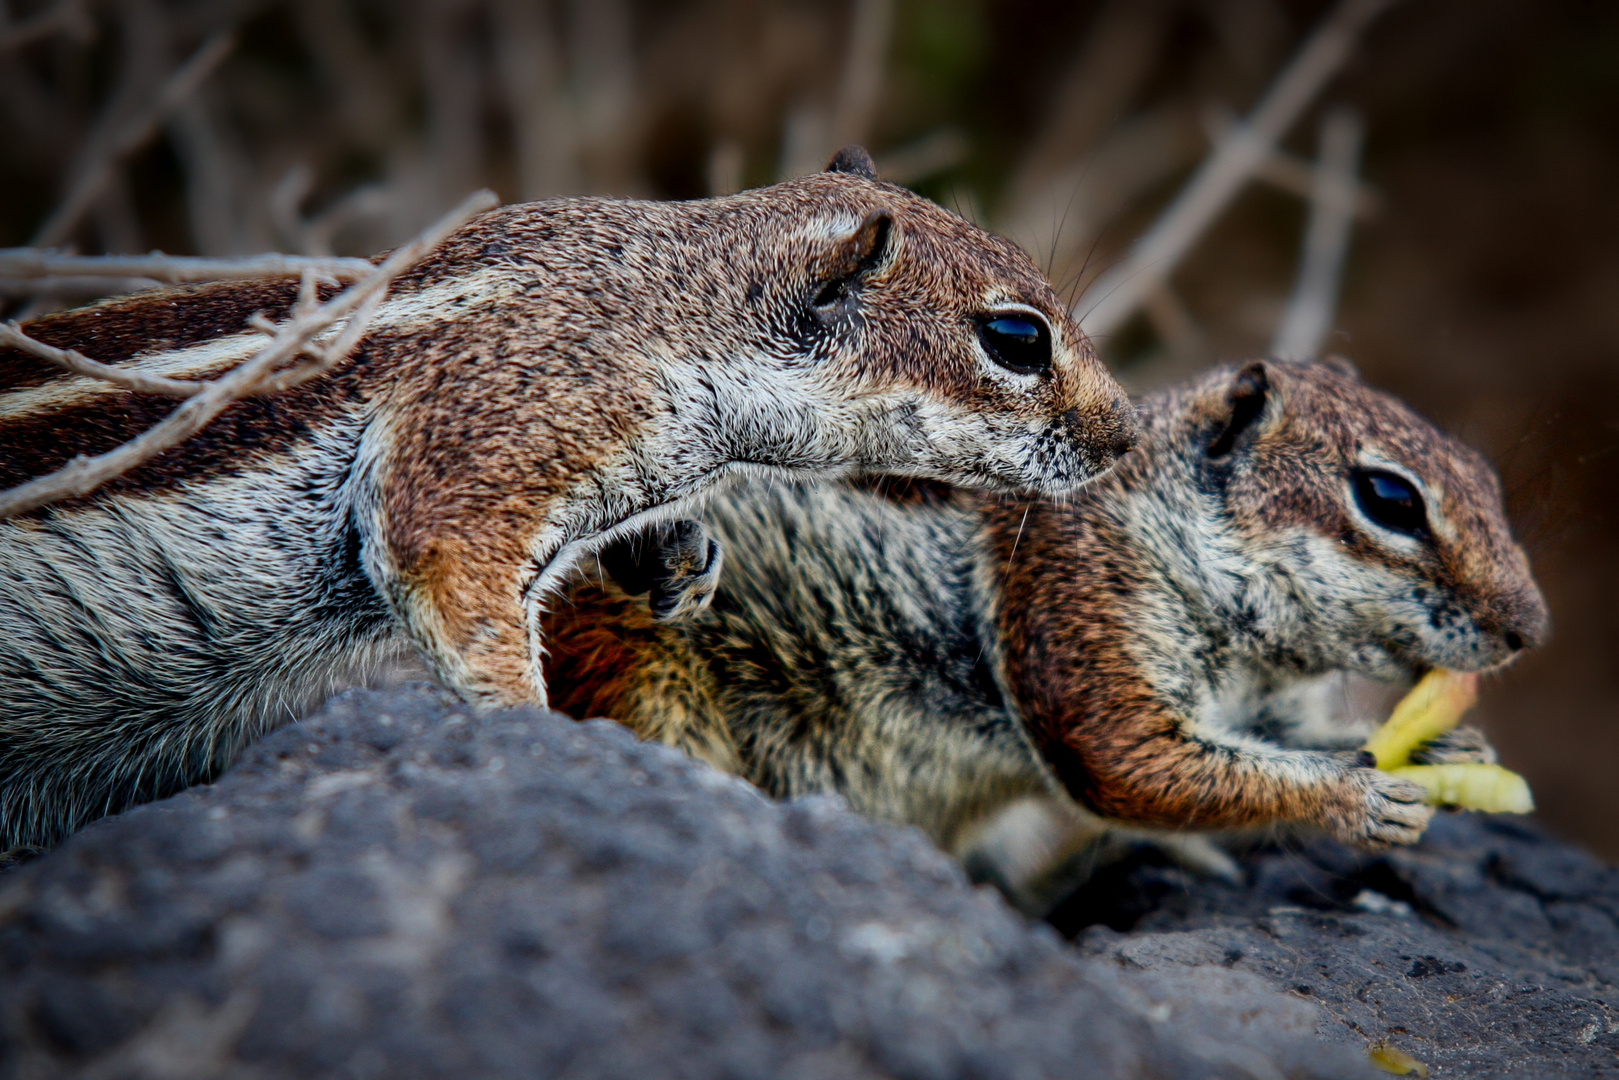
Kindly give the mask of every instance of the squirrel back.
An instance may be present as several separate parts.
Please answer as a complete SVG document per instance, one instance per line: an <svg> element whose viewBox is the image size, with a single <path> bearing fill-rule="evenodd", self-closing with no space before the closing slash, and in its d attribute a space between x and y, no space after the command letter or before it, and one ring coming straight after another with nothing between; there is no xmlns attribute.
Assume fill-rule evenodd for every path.
<svg viewBox="0 0 1619 1080"><path fill-rule="evenodd" d="M907 190L875 179L863 154L844 153L827 172L724 198L673 204L579 198L504 207L477 218L396 283L351 357L332 372L283 393L237 401L194 438L90 494L0 524L0 843L45 843L94 816L213 775L256 733L294 716L299 705L400 648L420 651L441 680L481 707L547 702L541 613L577 562L622 536L683 513L718 485L746 471L829 477L855 470L939 478L979 487L1063 491L1099 473L1134 441L1134 413L1057 296L1022 251ZM230 369L264 344L248 317L287 318L298 287L290 283L234 282L139 293L30 323L35 338L110 363L196 379ZM23 480L116 446L165 417L176 403L55 371L31 356L0 349L0 483Z"/></svg>

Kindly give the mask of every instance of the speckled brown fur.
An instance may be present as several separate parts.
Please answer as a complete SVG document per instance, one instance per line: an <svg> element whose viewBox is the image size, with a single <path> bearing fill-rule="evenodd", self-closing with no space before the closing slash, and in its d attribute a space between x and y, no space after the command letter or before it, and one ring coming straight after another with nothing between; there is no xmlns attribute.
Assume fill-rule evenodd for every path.
<svg viewBox="0 0 1619 1080"><path fill-rule="evenodd" d="M1336 365L1271 362L1220 371L1142 402L1143 441L1114 471L1061 501L1012 501L885 479L823 489L757 484L714 501L704 520L727 550L727 570L709 611L679 626L626 619L627 599L610 583L580 584L552 614L557 704L580 715L606 715L735 770L778 796L837 791L860 810L920 826L949 849L972 857L987 818L1020 800L1071 800L1118 823L1179 829L1304 824L1368 845L1414 841L1430 816L1416 788L1365 765L1356 733L1312 728L1309 693L1323 677L1346 671L1402 683L1430 666L1488 669L1543 638L1547 616L1523 555L1508 531L1494 474L1477 455ZM1422 489L1431 537L1395 533L1367 517L1352 491L1355 469L1397 471Z"/></svg>
<svg viewBox="0 0 1619 1080"><path fill-rule="evenodd" d="M1152 409L1142 450L1063 508L1045 502L987 510L1006 678L1044 755L1073 794L1104 815L1138 823L1216 828L1292 822L1318 823L1354 839L1410 838L1400 823L1426 818L1376 804L1396 786L1346 753L1335 760L1244 752L1243 746L1199 736L1190 720L1207 706L1235 661L1272 685L1345 667L1383 678L1406 678L1433 665L1475 670L1501 662L1541 638L1547 619L1523 555L1506 528L1495 474L1477 454L1418 420L1400 404L1330 366L1263 365L1265 406L1224 457L1208 455L1233 411L1224 382L1210 379ZM1358 519L1345 477L1351 467L1395 466L1422 481L1434 534L1428 543L1407 542ZM1377 567L1389 576L1391 607L1405 602L1415 619L1369 610L1375 601L1344 577L1371 575ZM1386 829L1367 822L1368 804L1393 818ZM1332 555L1311 552L1311 545L1331 545Z"/></svg>
<svg viewBox="0 0 1619 1080"><path fill-rule="evenodd" d="M861 469L994 488L1063 491L1099 473L1135 438L1133 412L1060 302L1022 251L903 189L861 174L848 156L833 171L730 197L680 204L578 199L503 207L478 218L397 283L350 361L330 375L284 394L236 403L194 439L89 496L0 525L0 844L46 842L94 815L212 774L252 735L408 640L466 698L486 706L546 700L540 611L571 565L618 536L674 515L741 471L820 476ZM173 375L208 375L242 359L258 340L243 325L251 312L285 313L294 287L250 281L141 294L41 320L28 328L49 342ZM129 438L175 406L74 377L46 375L35 360L0 353L0 479L19 480ZM983 321L1009 311L1045 324L1053 344L1048 368L1021 374L997 363L981 341Z"/></svg>

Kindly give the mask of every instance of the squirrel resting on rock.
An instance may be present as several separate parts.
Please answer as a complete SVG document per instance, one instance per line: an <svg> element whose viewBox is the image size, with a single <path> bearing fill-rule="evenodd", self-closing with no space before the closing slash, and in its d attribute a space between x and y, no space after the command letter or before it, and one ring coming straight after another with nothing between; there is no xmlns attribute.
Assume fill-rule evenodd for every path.
<svg viewBox="0 0 1619 1080"><path fill-rule="evenodd" d="M1061 500L1007 500L922 484L896 495L876 485L747 485L712 503L703 522L729 554L726 574L709 610L682 624L656 624L616 581L580 582L548 617L555 705L576 716L607 715L749 779L777 797L830 791L865 813L916 825L970 863L984 845L994 816L1021 801L1056 801L1126 825L1209 830L1301 824L1368 847L1416 841L1431 815L1420 788L1382 772L1309 710L1311 686L1335 671L1406 683L1430 667L1488 670L1540 641L1547 622L1543 601L1505 519L1497 477L1480 457L1337 364L1268 361L1216 372L1140 402L1143 440L1112 473ZM1477 732L1459 728L1428 760L1486 758L1491 752ZM607 562L633 566L664 557L642 546Z"/></svg>
<svg viewBox="0 0 1619 1080"><path fill-rule="evenodd" d="M421 652L439 678L478 706L546 703L541 610L581 556L648 524L684 514L721 481L758 469L799 476L879 472L992 489L1063 492L1105 471L1137 436L1131 406L1025 253L905 189L877 181L865 151L850 147L825 172L738 195L686 203L570 199L500 207L466 226L396 284L349 361L327 375L284 393L239 401L190 441L90 494L0 524L0 847L48 844L90 819L211 777L249 740L408 644ZM25 330L42 342L169 377L209 377L241 361L263 341L247 324L254 312L285 318L298 286L256 280L145 292L34 321ZM17 483L126 441L162 418L174 403L59 371L15 350L0 350L0 483ZM718 566L693 568L707 582Z"/></svg>

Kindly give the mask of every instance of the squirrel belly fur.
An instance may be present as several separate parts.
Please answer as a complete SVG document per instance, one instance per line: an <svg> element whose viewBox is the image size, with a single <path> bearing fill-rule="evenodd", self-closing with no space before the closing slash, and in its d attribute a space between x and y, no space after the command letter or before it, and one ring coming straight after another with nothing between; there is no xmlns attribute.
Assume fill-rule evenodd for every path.
<svg viewBox="0 0 1619 1080"><path fill-rule="evenodd" d="M351 359L328 375L284 393L239 401L190 441L90 494L0 524L0 846L49 843L87 820L214 775L244 743L373 662L413 646L446 684L480 707L547 702L541 611L576 561L617 536L690 511L710 489L748 470L809 477L855 471L933 478L980 488L1061 492L1104 472L1137 435L1132 408L1026 254L907 190L875 180L865 153L853 147L822 173L728 197L682 204L574 199L503 207L477 218L396 283ZM294 282L230 282L143 293L36 320L25 328L40 341L169 376L208 377L242 360L263 341L246 324L255 311L283 318L297 294ZM126 441L166 415L175 404L67 374L16 351L0 351L0 483L20 482Z"/></svg>
<svg viewBox="0 0 1619 1080"><path fill-rule="evenodd" d="M997 813L1020 802L1053 800L1124 825L1188 830L1302 824L1369 847L1415 841L1431 816L1418 788L1378 771L1305 708L1321 678L1342 671L1402 682L1431 667L1491 669L1544 637L1545 605L1505 519L1497 478L1483 459L1338 365L1269 361L1220 371L1140 402L1143 440L1109 475L1062 499L1010 500L920 484L898 497L888 485L749 485L711 503L703 523L727 552L727 569L709 610L681 624L656 624L611 580L579 583L550 616L556 705L577 716L605 715L706 758L780 796L833 791L863 812L919 826L956 854L969 855Z"/></svg>

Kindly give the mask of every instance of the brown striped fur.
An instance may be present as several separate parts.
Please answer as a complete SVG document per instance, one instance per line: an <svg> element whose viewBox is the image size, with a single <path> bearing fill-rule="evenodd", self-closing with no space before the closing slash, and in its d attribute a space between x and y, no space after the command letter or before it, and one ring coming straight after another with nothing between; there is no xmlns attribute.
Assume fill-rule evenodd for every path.
<svg viewBox="0 0 1619 1080"><path fill-rule="evenodd" d="M298 712L306 700L409 643L446 682L480 705L546 701L540 609L575 561L622 534L675 514L741 471L765 469L794 476L880 471L1001 489L1066 490L1106 469L1135 436L1132 411L1059 301L1022 251L905 190L850 171L838 170L720 199L678 204L579 199L504 207L478 218L397 283L352 359L330 375L283 394L236 403L194 439L91 495L0 526L0 842L46 843L91 817L213 774L256 732ZM239 361L254 346L248 315L286 313L293 286L249 281L144 293L40 320L27 329L48 342L173 375L208 375ZM0 477L13 482L112 447L161 419L175 404L52 373L18 353L0 353ZM1049 370L1021 375L994 363L978 337L983 319L1008 309L1046 322L1054 343Z"/></svg>
<svg viewBox="0 0 1619 1080"><path fill-rule="evenodd" d="M713 502L704 520L728 552L727 570L710 609L684 625L654 625L609 582L581 583L551 615L558 705L579 715L609 715L742 774L778 796L836 791L860 810L918 825L955 852L978 857L994 815L1018 804L1068 805L1049 816L1075 823L1077 805L1131 826L1219 829L1290 824L1323 828L1351 842L1375 845L1416 840L1431 813L1415 788L1369 767L1353 747L1362 733L1324 726L1308 707L1318 680L1345 671L1402 683L1429 667L1490 669L1545 635L1544 604L1505 521L1496 477L1480 457L1337 365L1269 362L1241 370L1225 369L1142 402L1143 441L1114 471L1063 500L1011 501L914 485L888 499L886 481L833 487L754 485ZM1351 471L1368 465L1400 471L1423 490L1433 534L1427 541L1389 532L1356 508Z"/></svg>

